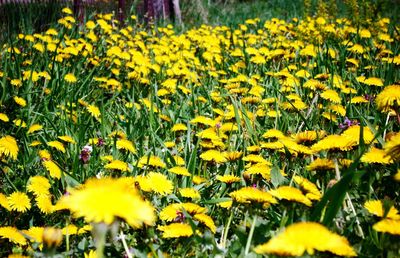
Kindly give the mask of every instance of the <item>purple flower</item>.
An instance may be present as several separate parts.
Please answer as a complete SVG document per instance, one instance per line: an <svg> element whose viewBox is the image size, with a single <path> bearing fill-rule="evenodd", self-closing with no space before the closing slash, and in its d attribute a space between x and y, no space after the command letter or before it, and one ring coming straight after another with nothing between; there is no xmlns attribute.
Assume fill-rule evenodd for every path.
<svg viewBox="0 0 400 258"><path fill-rule="evenodd" d="M100 138L99 137L96 145L99 147L104 145L105 144L104 139Z"/></svg>
<svg viewBox="0 0 400 258"><path fill-rule="evenodd" d="M375 99L375 95L365 94L364 97L365 99L371 102L373 102Z"/></svg>
<svg viewBox="0 0 400 258"><path fill-rule="evenodd" d="M343 123L339 124L339 128L342 129L346 129L351 126L354 125L359 125L359 122L356 120L351 120L347 117L345 117L345 119Z"/></svg>
<svg viewBox="0 0 400 258"><path fill-rule="evenodd" d="M184 212L178 211L176 212L177 216L174 220L174 222L180 222L180 223L184 222L185 218L185 215L182 213Z"/></svg>
<svg viewBox="0 0 400 258"><path fill-rule="evenodd" d="M85 164L89 161L91 152L92 152L92 147L88 145L87 145L83 147L79 156L79 159Z"/></svg>

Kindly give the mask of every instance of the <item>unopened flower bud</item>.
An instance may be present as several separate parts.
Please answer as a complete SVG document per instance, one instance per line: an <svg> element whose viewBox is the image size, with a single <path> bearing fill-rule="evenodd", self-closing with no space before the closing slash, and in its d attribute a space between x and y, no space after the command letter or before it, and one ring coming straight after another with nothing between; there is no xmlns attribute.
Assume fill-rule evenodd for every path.
<svg viewBox="0 0 400 258"><path fill-rule="evenodd" d="M62 231L59 229L51 227L46 227L43 232L42 239L45 246L49 248L53 248L59 246L62 242L63 238Z"/></svg>

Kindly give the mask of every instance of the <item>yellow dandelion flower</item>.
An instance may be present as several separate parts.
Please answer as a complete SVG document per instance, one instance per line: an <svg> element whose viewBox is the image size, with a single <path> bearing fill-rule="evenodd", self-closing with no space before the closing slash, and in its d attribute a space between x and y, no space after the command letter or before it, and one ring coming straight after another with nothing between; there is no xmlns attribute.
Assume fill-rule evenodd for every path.
<svg viewBox="0 0 400 258"><path fill-rule="evenodd" d="M216 123L213 119L203 116L198 116L193 119L189 121L191 122L189 123L194 124L201 124L209 126L214 127Z"/></svg>
<svg viewBox="0 0 400 258"><path fill-rule="evenodd" d="M255 252L259 254L273 254L282 255L301 256L306 252L310 255L314 255L315 250L323 252L330 252L339 256L357 256L357 255L353 248L348 243L347 239L332 232L322 225L315 222L299 222L289 226L281 233L274 237L266 243L258 246L255 248Z"/></svg>
<svg viewBox="0 0 400 258"><path fill-rule="evenodd" d="M43 163L44 166L49 173L52 178L60 179L61 177L62 172L61 170L55 162L51 160L44 160Z"/></svg>
<svg viewBox="0 0 400 258"><path fill-rule="evenodd" d="M30 178L28 184L27 189L28 191L33 193L36 196L45 195L49 195L49 190L51 186L49 180L46 178L42 176L35 176Z"/></svg>
<svg viewBox="0 0 400 258"><path fill-rule="evenodd" d="M363 38L370 38L371 36L371 32L367 29L361 29L359 32L360 37Z"/></svg>
<svg viewBox="0 0 400 258"><path fill-rule="evenodd" d="M378 110L381 110L386 111L396 106L400 106L400 85L390 85L386 87L385 87L377 96L375 100Z"/></svg>
<svg viewBox="0 0 400 258"><path fill-rule="evenodd" d="M24 193L22 192L15 192L13 193L7 197L8 203L11 209L12 210L13 210L24 213L25 212L31 208L31 205L29 197Z"/></svg>
<svg viewBox="0 0 400 258"><path fill-rule="evenodd" d="M68 7L64 7L62 10L62 12L69 15L73 15L73 11L69 8Z"/></svg>
<svg viewBox="0 0 400 258"><path fill-rule="evenodd" d="M380 232L388 233L394 235L400 235L400 220L386 219L384 219L374 224L373 227L374 230Z"/></svg>
<svg viewBox="0 0 400 258"><path fill-rule="evenodd" d="M45 227L43 233L42 238L43 244L49 248L59 247L58 246L62 244L63 236L62 232L60 229L52 227Z"/></svg>
<svg viewBox="0 0 400 258"><path fill-rule="evenodd" d="M7 198L4 194L0 193L0 207L2 207L9 211L11 211L11 208L8 202L8 200Z"/></svg>
<svg viewBox="0 0 400 258"><path fill-rule="evenodd" d="M280 139L278 138L283 138L285 137L284 133L279 130L275 129L269 129L269 130L265 132L262 136L264 138L275 138Z"/></svg>
<svg viewBox="0 0 400 258"><path fill-rule="evenodd" d="M230 122L226 123L223 123L221 127L218 129L222 132L229 132L238 131L238 126L236 124L232 123L228 123Z"/></svg>
<svg viewBox="0 0 400 258"><path fill-rule="evenodd" d="M396 175L395 173L394 178L396 181L400 181L400 169L398 169Z"/></svg>
<svg viewBox="0 0 400 258"><path fill-rule="evenodd" d="M391 160L396 161L400 160L400 133L397 133L397 134L389 139L385 144L384 148L386 155L390 157ZM0 154L1 152L1 142L0 144Z"/></svg>
<svg viewBox="0 0 400 258"><path fill-rule="evenodd" d="M174 203L167 206L162 210L161 210L159 214L159 218L164 221L172 221L176 219L184 210L192 216L196 214L205 213L207 212L207 209L196 204L188 202L189 203Z"/></svg>
<svg viewBox="0 0 400 258"><path fill-rule="evenodd" d="M16 96L14 96L14 100L19 106L24 107L27 105L26 100L20 97Z"/></svg>
<svg viewBox="0 0 400 258"><path fill-rule="evenodd" d="M30 134L43 129L43 126L39 124L34 124L30 126L27 132L27 134Z"/></svg>
<svg viewBox="0 0 400 258"><path fill-rule="evenodd" d="M363 96L356 96L352 98L351 97L350 103L353 104L366 103L370 102Z"/></svg>
<svg viewBox="0 0 400 258"><path fill-rule="evenodd" d="M241 160L252 163L262 164L270 166L272 166L272 163L264 158L262 156L253 154L249 154L242 158L244 159Z"/></svg>
<svg viewBox="0 0 400 258"><path fill-rule="evenodd" d="M321 193L318 189L316 185L305 178L299 176L295 176L294 179L294 180L306 193L305 195L308 199L313 200L319 200L322 198L322 194Z"/></svg>
<svg viewBox="0 0 400 258"><path fill-rule="evenodd" d="M184 167L176 166L177 167L173 167L167 170L170 172L178 175L188 176L192 176L191 175L188 170Z"/></svg>
<svg viewBox="0 0 400 258"><path fill-rule="evenodd" d="M192 235L193 235L193 231L190 225L181 223L171 223L171 224L163 226L158 226L157 229L163 232L162 234L162 238L171 238L188 237Z"/></svg>
<svg viewBox="0 0 400 258"><path fill-rule="evenodd" d="M283 199L291 201L293 201L305 204L307 206L311 206L312 202L298 189L290 186L281 186L276 189L268 191L271 194L275 197L279 199Z"/></svg>
<svg viewBox="0 0 400 258"><path fill-rule="evenodd" d="M165 147L168 148L172 148L176 146L175 142L171 141L168 141L164 142Z"/></svg>
<svg viewBox="0 0 400 258"><path fill-rule="evenodd" d="M29 258L31 257L27 256L19 254L11 254L6 258Z"/></svg>
<svg viewBox="0 0 400 258"><path fill-rule="evenodd" d="M199 191L193 188L181 188L180 187L179 192L182 197L194 199L200 199L201 197Z"/></svg>
<svg viewBox="0 0 400 258"><path fill-rule="evenodd" d="M330 150L338 150L345 151L350 150L355 146L357 145L357 140L345 135L329 135L324 138L313 145L312 145L311 149L316 152Z"/></svg>
<svg viewBox="0 0 400 258"><path fill-rule="evenodd" d="M51 159L51 155L48 150L39 150L39 152L38 153L40 158L46 160L47 160Z"/></svg>
<svg viewBox="0 0 400 258"><path fill-rule="evenodd" d="M342 133L341 135L344 135L354 139L359 145L359 141L361 132L361 127L358 125L354 125L352 126L351 126ZM374 139L374 135L372 131L368 128L370 127L363 127L363 139L366 144L370 144L373 140Z"/></svg>
<svg viewBox="0 0 400 258"><path fill-rule="evenodd" d="M90 105L90 104L86 106L87 110L96 120L100 121L101 112L100 111L98 107L94 105Z"/></svg>
<svg viewBox="0 0 400 258"><path fill-rule="evenodd" d="M307 170L312 171L318 171L331 170L335 169L335 165L333 161L329 159L324 159L318 158L312 162L308 165L306 167Z"/></svg>
<svg viewBox="0 0 400 258"><path fill-rule="evenodd" d="M223 163L227 161L223 153L217 150L210 150L203 152L200 156L200 158L206 161L213 161L217 163Z"/></svg>
<svg viewBox="0 0 400 258"><path fill-rule="evenodd" d="M198 221L205 225L209 228L212 233L216 233L216 228L215 224L213 220L210 216L209 216L205 214L201 213L199 214L195 214L193 217L193 219Z"/></svg>
<svg viewBox="0 0 400 258"><path fill-rule="evenodd" d="M58 136L58 140L59 139L65 142L73 144L76 144L76 142L71 136L65 135L63 136Z"/></svg>
<svg viewBox="0 0 400 258"><path fill-rule="evenodd" d="M121 139L116 141L116 145L117 149L121 149L126 150L132 153L136 153L136 150L132 142L126 139Z"/></svg>
<svg viewBox="0 0 400 258"><path fill-rule="evenodd" d="M12 83L10 84L17 87L21 87L22 85L22 81L19 79L12 79L10 83Z"/></svg>
<svg viewBox="0 0 400 258"><path fill-rule="evenodd" d="M262 163L257 163L253 165L252 165L247 168L243 174L244 176L255 175L260 175L265 179L270 181L271 175L270 176L271 168L268 164Z"/></svg>
<svg viewBox="0 0 400 258"><path fill-rule="evenodd" d="M35 43L37 44L33 45L33 48L37 50L42 53L46 50L45 49L43 45L44 44L39 43Z"/></svg>
<svg viewBox="0 0 400 258"><path fill-rule="evenodd" d="M349 47L348 48L349 51L354 53L363 54L364 52L364 47L362 45L358 44L354 44L353 46Z"/></svg>
<svg viewBox="0 0 400 258"><path fill-rule="evenodd" d="M177 155L174 155L173 158L174 161L177 166L185 166L185 160L181 157Z"/></svg>
<svg viewBox="0 0 400 258"><path fill-rule="evenodd" d="M368 212L379 217L383 218L385 214L384 213L384 209L383 204L381 200L369 200L364 204L364 208L368 210ZM391 219L399 220L400 218L400 216L397 209L396 208L392 206L389 210L386 215L386 218Z"/></svg>
<svg viewBox="0 0 400 258"><path fill-rule="evenodd" d="M283 143L279 141L274 141L276 142L265 142L261 143L261 148L266 149L278 150L284 148L284 144Z"/></svg>
<svg viewBox="0 0 400 258"><path fill-rule="evenodd" d="M116 170L118 170L124 172L130 171L129 164L123 161L119 160L112 160L112 161L104 166L105 169Z"/></svg>
<svg viewBox="0 0 400 258"><path fill-rule="evenodd" d="M142 175L135 177L135 183L136 187L142 191L147 192L152 192L151 183L146 176Z"/></svg>
<svg viewBox="0 0 400 258"><path fill-rule="evenodd" d="M56 210L55 209L55 208L51 201L51 196L49 195L40 195L35 198L37 208L38 207L42 213L49 214Z"/></svg>
<svg viewBox="0 0 400 258"><path fill-rule="evenodd" d="M173 185L172 181L168 180L166 176L160 173L151 172L147 175L147 179L151 187L151 190L155 192L164 196L172 193L173 189Z"/></svg>
<svg viewBox="0 0 400 258"><path fill-rule="evenodd" d="M192 180L194 184L198 185L203 183L207 181L205 178L198 176L193 176Z"/></svg>
<svg viewBox="0 0 400 258"><path fill-rule="evenodd" d="M14 125L18 127L25 128L26 128L27 124L26 126L26 122L20 119L17 119L13 120Z"/></svg>
<svg viewBox="0 0 400 258"><path fill-rule="evenodd" d="M26 245L27 243L25 238L15 227L7 226L5 227L0 227L0 237L3 238L7 239L12 242L19 245Z"/></svg>
<svg viewBox="0 0 400 258"><path fill-rule="evenodd" d="M228 200L228 201L219 202L217 205L223 208L228 209L232 207L233 202L232 200Z"/></svg>
<svg viewBox="0 0 400 258"><path fill-rule="evenodd" d="M384 85L382 79L375 77L371 77L366 79L362 82L365 84L371 86L378 86L380 87Z"/></svg>
<svg viewBox="0 0 400 258"><path fill-rule="evenodd" d="M230 193L229 196L233 198L236 201L240 203L248 203L252 202L265 203L277 203L276 199L269 193L267 192L262 191L254 187L244 187L236 191Z"/></svg>
<svg viewBox="0 0 400 258"><path fill-rule="evenodd" d="M359 61L357 59L351 58L347 58L346 61L346 63L349 63L355 66L355 67L359 67Z"/></svg>
<svg viewBox="0 0 400 258"><path fill-rule="evenodd" d="M98 258L99 256L95 250L90 250L89 253L84 253L84 258Z"/></svg>
<svg viewBox="0 0 400 258"><path fill-rule="evenodd" d="M157 168L165 168L166 166L166 165L162 160L162 159L157 156L143 156L139 161L137 166L141 168L147 166L151 166Z"/></svg>
<svg viewBox="0 0 400 258"><path fill-rule="evenodd" d="M208 128L208 129L201 131L200 132L196 134L196 136L201 138L201 139L218 140L223 139L221 138L226 138L226 134L225 136L222 132L218 133L217 132L214 128Z"/></svg>
<svg viewBox="0 0 400 258"><path fill-rule="evenodd" d="M322 117L326 118L326 119L334 122L337 123L337 116L331 112L323 112L322 115Z"/></svg>
<svg viewBox="0 0 400 258"><path fill-rule="evenodd" d="M228 152L224 152L224 155L227 160L232 162L233 161L239 160L242 157L243 153L238 151L226 151Z"/></svg>
<svg viewBox="0 0 400 258"><path fill-rule="evenodd" d="M31 147L33 147L41 145L41 142L36 140L32 141L29 145Z"/></svg>
<svg viewBox="0 0 400 258"><path fill-rule="evenodd" d="M52 147L63 153L67 152L66 151L66 150L64 146L61 142L57 141L49 141L51 142L47 142L47 145Z"/></svg>
<svg viewBox="0 0 400 258"><path fill-rule="evenodd" d="M90 231L91 231L92 227L91 225L85 225L79 229L76 225L70 224L60 230L61 231L63 235L78 235L86 233Z"/></svg>
<svg viewBox="0 0 400 258"><path fill-rule="evenodd" d="M328 100L334 103L341 103L341 98L338 93L335 90L329 89L327 90L325 90L322 94L321 92L321 97L326 100Z"/></svg>
<svg viewBox="0 0 400 258"><path fill-rule="evenodd" d="M329 111L341 116L345 116L346 115L346 111L345 107L341 106L343 105L337 104L336 105L332 105L328 106Z"/></svg>
<svg viewBox="0 0 400 258"><path fill-rule="evenodd" d="M217 175L216 178L219 181L227 184L231 184L236 182L240 182L241 178L233 175L226 175L220 176L222 175Z"/></svg>
<svg viewBox="0 0 400 258"><path fill-rule="evenodd" d="M261 151L261 147L257 145L252 145L254 146L249 146L245 149L249 152L252 153L256 152L260 152Z"/></svg>
<svg viewBox="0 0 400 258"><path fill-rule="evenodd" d="M116 218L122 218L130 225L135 228L140 228L143 224L152 225L155 221L155 216L154 209L149 202L145 201L133 187L129 186L122 180L109 178L93 179L88 180L85 184L75 189L70 190L70 194L62 197L59 202L67 208L72 211L75 217L84 217L86 221L98 223L103 222L107 224L113 223Z"/></svg>
<svg viewBox="0 0 400 258"><path fill-rule="evenodd" d="M185 131L187 130L187 126L183 124L179 123L177 124L175 124L172 128L171 130L172 132Z"/></svg>
<svg viewBox="0 0 400 258"><path fill-rule="evenodd" d="M77 82L77 79L74 74L70 73L69 73L64 76L64 80L68 82L69 83L73 83Z"/></svg>
<svg viewBox="0 0 400 258"><path fill-rule="evenodd" d="M326 85L319 81L315 79L311 79L307 81L303 84L303 87L308 88L312 90L321 89L319 90L324 90L328 87Z"/></svg>
<svg viewBox="0 0 400 258"><path fill-rule="evenodd" d="M287 137L288 138L284 138L277 140L280 142L288 149L290 153L299 153L311 155L313 152L309 147L298 144L293 140L292 139Z"/></svg>
<svg viewBox="0 0 400 258"><path fill-rule="evenodd" d="M304 131L296 134L294 139L296 143L310 143L320 138L322 138L327 135L325 131Z"/></svg>
<svg viewBox="0 0 400 258"><path fill-rule="evenodd" d="M0 120L4 122L9 122L9 119L7 115L3 113L0 113Z"/></svg>
<svg viewBox="0 0 400 258"><path fill-rule="evenodd" d="M18 153L19 149L16 141L14 137L7 135L5 136L0 138L0 157L4 155L6 157L10 157L14 160L18 159L17 158Z"/></svg>
<svg viewBox="0 0 400 258"><path fill-rule="evenodd" d="M27 230L24 230L22 231L27 237L31 242L42 243L42 238L44 230L44 227L31 227Z"/></svg>
<svg viewBox="0 0 400 258"><path fill-rule="evenodd" d="M386 155L386 153L383 149L379 149L375 147L372 147L368 152L364 153L360 160L365 163L369 163L388 164L393 163L390 158L390 157Z"/></svg>

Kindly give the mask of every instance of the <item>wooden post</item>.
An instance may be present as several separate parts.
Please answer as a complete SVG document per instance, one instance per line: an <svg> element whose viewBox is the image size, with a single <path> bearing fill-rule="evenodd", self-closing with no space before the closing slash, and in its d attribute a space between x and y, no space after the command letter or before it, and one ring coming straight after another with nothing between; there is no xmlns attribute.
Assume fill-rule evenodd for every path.
<svg viewBox="0 0 400 258"><path fill-rule="evenodd" d="M122 26L124 22L125 18L126 4L126 0L118 0L118 19L120 26Z"/></svg>
<svg viewBox="0 0 400 258"><path fill-rule="evenodd" d="M85 9L82 0L73 0L73 11L75 16L76 16L78 20L80 25L82 25L84 22L84 17Z"/></svg>
<svg viewBox="0 0 400 258"><path fill-rule="evenodd" d="M175 22L180 26L182 26L182 19L180 7L179 0L172 0L173 7L175 18Z"/></svg>

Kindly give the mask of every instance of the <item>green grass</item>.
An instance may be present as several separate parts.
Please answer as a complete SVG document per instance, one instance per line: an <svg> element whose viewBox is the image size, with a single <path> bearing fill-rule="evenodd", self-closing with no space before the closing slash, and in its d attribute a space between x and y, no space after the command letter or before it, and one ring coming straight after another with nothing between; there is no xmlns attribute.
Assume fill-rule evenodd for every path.
<svg viewBox="0 0 400 258"><path fill-rule="evenodd" d="M15 253L40 257L56 253L62 257L87 255L97 249L99 256L117 257L130 253L138 257L193 256L262 257L255 247L273 240L286 229L291 230L293 225L303 225L303 229L280 246L292 254L291 245L307 241L316 251L314 255L304 253L305 257L327 257L344 250L352 250L361 257L395 257L400 255L398 233L389 231L397 227L376 228L377 223L390 216L396 226L400 221L396 211L387 214L388 209L399 209L399 163L399 92L386 90L399 88L400 36L395 22L387 24L382 20L357 23L312 18L295 20L303 14L300 2L262 1L238 1L230 4L204 2L209 26L200 26L202 18L186 13L185 30L157 25L155 29L130 18L124 27L113 26L114 21L98 13L93 22L81 26L70 16L63 14L60 23L49 23L52 30L33 35L33 31L18 31L0 51L0 186L0 212L6 214L0 220L0 257ZM146 207L139 199L148 201L158 218L137 227L125 216L130 212L141 214ZM168 238L162 230L174 222L183 223L189 236ZM70 231L58 242L57 230L50 240L41 236L45 226ZM337 249L328 245L326 252L318 251L333 239L333 233L347 239ZM316 233L314 239L303 235L314 229L315 223L326 228L332 233ZM169 170L177 166L186 168L190 176L177 175ZM200 198L182 194L182 188L191 188ZM86 229L82 234L75 234L68 225ZM377 201L376 207L364 207L368 201ZM90 196L67 202L80 194ZM65 210L58 210L60 201L66 205ZM393 110L390 117L382 105ZM29 239L29 229L38 233ZM187 2L182 2L182 10L188 10ZM71 136L73 143L66 140L60 136ZM189 202L182 208L171 206ZM129 196L139 198L131 204ZM42 182L34 185L39 175ZM174 130L178 124L185 129ZM11 232L9 227L22 231Z"/></svg>

